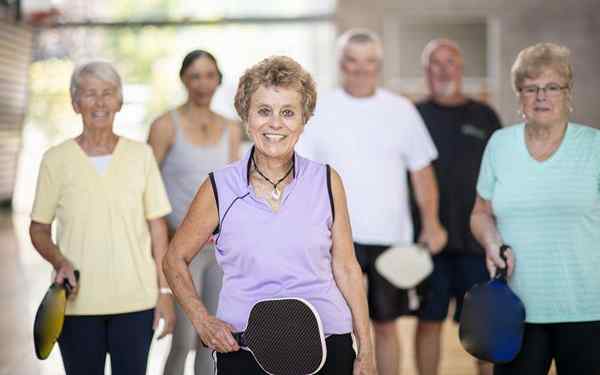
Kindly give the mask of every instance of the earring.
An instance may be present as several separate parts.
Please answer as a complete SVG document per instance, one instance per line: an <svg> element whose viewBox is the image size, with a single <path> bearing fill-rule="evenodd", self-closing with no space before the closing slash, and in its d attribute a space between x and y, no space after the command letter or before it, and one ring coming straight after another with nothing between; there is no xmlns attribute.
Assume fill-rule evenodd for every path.
<svg viewBox="0 0 600 375"><path fill-rule="evenodd" d="M517 113L522 119L525 119L525 115L520 108L519 110L518 108Z"/></svg>

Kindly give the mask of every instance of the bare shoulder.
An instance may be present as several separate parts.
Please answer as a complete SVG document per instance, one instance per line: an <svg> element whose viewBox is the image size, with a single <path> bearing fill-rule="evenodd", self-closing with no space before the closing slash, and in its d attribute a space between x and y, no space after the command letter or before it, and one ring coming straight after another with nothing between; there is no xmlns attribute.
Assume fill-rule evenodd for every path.
<svg viewBox="0 0 600 375"><path fill-rule="evenodd" d="M224 117L222 117L225 125L229 131L232 142L237 142L241 139L242 133L242 127L241 122L237 120Z"/></svg>
<svg viewBox="0 0 600 375"><path fill-rule="evenodd" d="M173 123L171 113L172 112L168 111L158 117L152 122L151 126L151 130L154 130L162 132L167 132L165 131L172 132L173 130Z"/></svg>
<svg viewBox="0 0 600 375"><path fill-rule="evenodd" d="M174 140L175 130L172 118L170 111L161 115L155 119L152 123L150 128L149 141L152 144L158 143L159 144L172 144Z"/></svg>
<svg viewBox="0 0 600 375"><path fill-rule="evenodd" d="M241 123L237 120L226 117L220 114L215 113L218 122L223 125L227 127L231 130L238 130L240 127Z"/></svg>
<svg viewBox="0 0 600 375"><path fill-rule="evenodd" d="M342 179L338 172L332 167L330 166L331 183L332 193L336 196L339 194L344 194L344 189Z"/></svg>

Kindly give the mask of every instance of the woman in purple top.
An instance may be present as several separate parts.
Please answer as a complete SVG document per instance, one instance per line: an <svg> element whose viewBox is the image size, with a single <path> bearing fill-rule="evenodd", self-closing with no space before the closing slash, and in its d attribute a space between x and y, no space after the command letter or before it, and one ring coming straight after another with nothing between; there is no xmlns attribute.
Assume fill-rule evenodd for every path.
<svg viewBox="0 0 600 375"><path fill-rule="evenodd" d="M368 322L368 312L361 271L354 254L344 189L339 175L330 167L306 159L295 153L294 148L315 108L316 92L313 79L299 64L287 57L272 57L262 61L247 71L240 80L235 102L238 113L245 123L254 145L242 160L213 173L203 182L186 216L174 236L164 263L167 277L176 297L204 343L216 351L217 370L219 374L262 373L249 352L240 349L231 333L244 330L253 303L266 298L297 297L310 301L319 313L327 339L327 360L321 374L375 374ZM209 314L194 289L188 265L210 237L215 239L216 258L225 273L216 317ZM357 339L357 354L352 347L352 331Z"/></svg>

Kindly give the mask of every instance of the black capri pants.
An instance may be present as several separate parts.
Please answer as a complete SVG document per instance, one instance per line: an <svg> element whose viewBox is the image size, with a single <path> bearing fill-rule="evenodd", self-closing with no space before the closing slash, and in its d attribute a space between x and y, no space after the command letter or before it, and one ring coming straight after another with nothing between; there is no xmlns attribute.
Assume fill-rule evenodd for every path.
<svg viewBox="0 0 600 375"><path fill-rule="evenodd" d="M323 367L317 374L322 375L352 375L354 361L356 357L352 344L352 337L349 332L348 334L331 335L326 338L327 356L326 361ZM237 375L241 374L248 375L262 375L266 374L259 366L250 352L246 350L239 350L239 351L227 353L220 353L214 352L213 358L215 358L216 375Z"/></svg>
<svg viewBox="0 0 600 375"><path fill-rule="evenodd" d="M598 351L600 344L600 321L585 322L541 324L526 324L524 334L522 349L515 359L510 363L494 366L494 375L547 375L554 358L558 375L600 375L600 355Z"/></svg>

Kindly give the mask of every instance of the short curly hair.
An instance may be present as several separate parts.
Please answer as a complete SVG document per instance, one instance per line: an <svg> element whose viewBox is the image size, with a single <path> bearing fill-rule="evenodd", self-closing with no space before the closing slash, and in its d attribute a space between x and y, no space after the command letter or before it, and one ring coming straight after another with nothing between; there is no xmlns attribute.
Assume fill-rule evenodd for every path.
<svg viewBox="0 0 600 375"><path fill-rule="evenodd" d="M566 47L552 43L539 43L523 49L518 55L511 69L511 78L513 90L518 94L525 79L529 78L531 79L536 78L542 74L545 69L552 69L563 78L570 89L573 87L573 71L570 59L570 50Z"/></svg>
<svg viewBox="0 0 600 375"><path fill-rule="evenodd" d="M286 56L272 56L261 61L253 66L244 73L239 82L235 98L235 107L238 114L243 121L247 122L252 95L257 91L259 87L279 87L283 88L294 89L301 94L301 101L303 112L303 119L305 124L314 113L317 95L315 82L309 73L304 70L301 65L294 60Z"/></svg>

